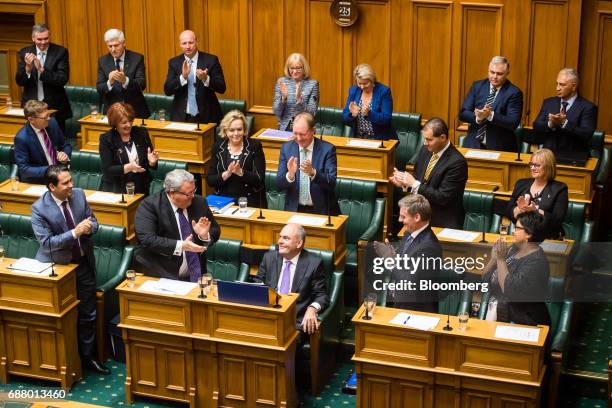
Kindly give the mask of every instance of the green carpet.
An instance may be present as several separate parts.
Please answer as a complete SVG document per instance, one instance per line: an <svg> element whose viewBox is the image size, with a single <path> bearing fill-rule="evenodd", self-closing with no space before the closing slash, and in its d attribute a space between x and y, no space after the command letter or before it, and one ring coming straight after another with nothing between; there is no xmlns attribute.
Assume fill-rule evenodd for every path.
<svg viewBox="0 0 612 408"><path fill-rule="evenodd" d="M573 370L578 370L592 372L600 374L607 374L608 360L612 355L612 304L608 303L580 304L580 317L577 328L572 328L572 338L570 341L570 348L567 368Z"/></svg>

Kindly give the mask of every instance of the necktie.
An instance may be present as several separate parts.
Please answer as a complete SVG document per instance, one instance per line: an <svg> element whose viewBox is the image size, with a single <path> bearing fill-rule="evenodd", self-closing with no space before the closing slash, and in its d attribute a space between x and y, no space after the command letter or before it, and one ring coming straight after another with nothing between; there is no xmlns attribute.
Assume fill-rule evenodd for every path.
<svg viewBox="0 0 612 408"><path fill-rule="evenodd" d="M57 155L49 137L45 129L41 129L41 133L42 133L45 144L45 147L51 159L51 165L57 164Z"/></svg>
<svg viewBox="0 0 612 408"><path fill-rule="evenodd" d="M488 120L485 118L480 124L478 129L477 132L476 139L479 141L484 143L484 141L486 137L486 131ZM486 101L485 105L487 105L491 107L491 108L497 92L497 90L495 87L491 87L491 89Z"/></svg>
<svg viewBox="0 0 612 408"><path fill-rule="evenodd" d="M287 260L286 259L281 282L279 286L279 293L283 295L289 294L290 290L290 279L291 269L292 262Z"/></svg>
<svg viewBox="0 0 612 408"><path fill-rule="evenodd" d="M401 251L401 255L403 255L406 253L414 239L412 235L410 233L404 240Z"/></svg>
<svg viewBox="0 0 612 408"><path fill-rule="evenodd" d="M188 76L188 101L187 99L188 107L188 113L193 116L198 115L198 109L196 99L196 87L195 89L196 79L195 74L193 71L193 65L194 61L190 59L189 62L190 68L190 72Z"/></svg>
<svg viewBox="0 0 612 408"><path fill-rule="evenodd" d="M198 253L192 252L187 252L186 250L185 254L187 262L190 275L190 282L197 282L199 277L201 276L201 267ZM193 234L191 226L187 219L183 214L183 210L179 208L177 212L179 220L182 240L184 240L188 237Z"/></svg>
<svg viewBox="0 0 612 408"><path fill-rule="evenodd" d="M567 107L569 103L565 101L564 102L563 100L562 105L560 112L561 114L565 115L567 110Z"/></svg>
<svg viewBox="0 0 612 408"><path fill-rule="evenodd" d="M121 84L119 81L115 81L113 84L113 89L117 91L121 91ZM120 65L120 59L118 58L116 59L115 60L115 68L118 72L119 71L121 70Z"/></svg>
<svg viewBox="0 0 612 408"><path fill-rule="evenodd" d="M424 181L428 181L432 171L435 165L439 158L439 156L435 152L431 157L425 172L424 177Z"/></svg>
<svg viewBox="0 0 612 408"><path fill-rule="evenodd" d="M37 90L37 98L40 102L44 100L44 92L43 83L40 78L40 73L38 73ZM38 54L38 58L42 66L44 67L46 52L39 52Z"/></svg>
<svg viewBox="0 0 612 408"><path fill-rule="evenodd" d="M310 177L304 172L300 170L299 191L299 203L302 205L310 205L310 199L309 201L310 193ZM303 148L300 152L300 164L307 159L307 149Z"/></svg>
<svg viewBox="0 0 612 408"><path fill-rule="evenodd" d="M69 230L75 229L75 224L71 214L67 207L68 201L63 201L61 205L67 225ZM74 243L72 249L72 261L78 260L81 256L80 243L78 237Z"/></svg>

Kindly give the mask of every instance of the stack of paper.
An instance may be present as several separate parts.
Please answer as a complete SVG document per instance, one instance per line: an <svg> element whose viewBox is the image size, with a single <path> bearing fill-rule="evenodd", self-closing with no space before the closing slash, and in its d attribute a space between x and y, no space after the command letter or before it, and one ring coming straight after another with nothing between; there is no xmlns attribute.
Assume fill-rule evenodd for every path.
<svg viewBox="0 0 612 408"><path fill-rule="evenodd" d="M196 125L191 124L187 123L176 122L172 122L165 126L165 129L173 130L177 130L192 131L196 130Z"/></svg>
<svg viewBox="0 0 612 408"><path fill-rule="evenodd" d="M449 228L445 228L437 234L438 238L446 239L450 239L465 242L472 242L481 234L479 233L473 232L453 229Z"/></svg>
<svg viewBox="0 0 612 408"><path fill-rule="evenodd" d="M327 218L323 217L312 216L300 215L293 215L287 222L292 223L303 225L323 226L327 222Z"/></svg>
<svg viewBox="0 0 612 408"><path fill-rule="evenodd" d="M104 116L101 117L101 118L96 121L99 123L108 123L108 117Z"/></svg>
<svg viewBox="0 0 612 408"><path fill-rule="evenodd" d="M36 185L30 187L23 191L24 194L34 195L37 196L41 196L47 191L47 187L45 186L40 185Z"/></svg>
<svg viewBox="0 0 612 408"><path fill-rule="evenodd" d="M568 244L565 242L554 242L547 241L540 243L540 247L546 252L556 252L563 253L566 251Z"/></svg>
<svg viewBox="0 0 612 408"><path fill-rule="evenodd" d="M267 129L259 135L259 137L266 138L276 139L287 140L291 140L293 137L293 133L288 131L284 131L273 129Z"/></svg>
<svg viewBox="0 0 612 408"><path fill-rule="evenodd" d="M157 281L153 280L149 280L142 284L137 290L143 291L160 293L167 294L185 295L193 290L193 289L199 285L197 283L187 282L163 278Z"/></svg>
<svg viewBox="0 0 612 408"><path fill-rule="evenodd" d="M505 326L499 325L496 327L495 336L496 338L507 339L511 340L524 341L537 342L539 337L540 329L538 328L531 328L512 326Z"/></svg>
<svg viewBox="0 0 612 408"><path fill-rule="evenodd" d="M40 262L36 259L24 258L20 258L12 264L8 266L8 268L18 272L33 273L38 274L52 267L52 263L46 263Z"/></svg>
<svg viewBox="0 0 612 408"><path fill-rule="evenodd" d="M12 109L8 109L4 114L22 116L24 116L24 110L19 108L10 108Z"/></svg>
<svg viewBox="0 0 612 408"><path fill-rule="evenodd" d="M232 207L224 211L222 215L227 216L243 218L248 218L252 216L259 209L247 208L245 212L240 212L239 207Z"/></svg>
<svg viewBox="0 0 612 408"><path fill-rule="evenodd" d="M468 151L465 155L466 158L470 158L491 159L496 160L500 158L500 153L496 152L490 152L479 150L468 150Z"/></svg>
<svg viewBox="0 0 612 408"><path fill-rule="evenodd" d="M374 148L379 148L381 143L379 142L381 141L360 140L358 140L352 139L348 141L347 146L357 147Z"/></svg>
<svg viewBox="0 0 612 408"><path fill-rule="evenodd" d="M121 195L119 194L110 193L106 192L95 192L87 197L87 201L94 202L112 203L116 203L121 201Z"/></svg>
<svg viewBox="0 0 612 408"><path fill-rule="evenodd" d="M399 312L389 323L401 325L412 328L422 330L430 330L434 328L439 324L440 318L436 317L420 315L405 313L407 312Z"/></svg>

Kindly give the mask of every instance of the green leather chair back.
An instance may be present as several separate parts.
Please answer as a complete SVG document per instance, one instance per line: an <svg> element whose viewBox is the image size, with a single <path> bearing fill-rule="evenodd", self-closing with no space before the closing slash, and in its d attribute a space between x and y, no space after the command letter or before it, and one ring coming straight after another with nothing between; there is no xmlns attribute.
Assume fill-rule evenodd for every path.
<svg viewBox="0 0 612 408"><path fill-rule="evenodd" d="M116 275L118 269L123 255L123 251L126 245L125 236L125 227L120 227L100 224L97 233L92 235L93 238L94 252L96 260L96 280L97 286L101 286Z"/></svg>
<svg viewBox="0 0 612 408"><path fill-rule="evenodd" d="M34 258L39 248L39 244L32 229L31 217L30 216L7 213L0 213L0 225L4 234L0 236L0 243L5 249L5 257L18 258L23 257Z"/></svg>
<svg viewBox="0 0 612 408"><path fill-rule="evenodd" d="M607 147L603 147L602 154L599 160L598 165L598 169L595 178L594 183L602 189L608 179L609 170L610 168L610 164L611 148Z"/></svg>
<svg viewBox="0 0 612 408"><path fill-rule="evenodd" d="M163 189L163 185L166 174L171 171L177 169L187 170L187 163L183 162L174 161L166 160L159 160L157 168L155 170L151 170L152 180L149 187L149 196Z"/></svg>
<svg viewBox="0 0 612 408"><path fill-rule="evenodd" d="M173 96L167 96L163 94L144 93L145 100L151 112L150 118L154 119L158 119L158 111L163 108L166 112L166 120L170 120L170 114L173 100Z"/></svg>
<svg viewBox="0 0 612 408"><path fill-rule="evenodd" d="M276 172L270 171L266 171L265 177L266 195L268 207L270 209L279 210L283 210L284 208L286 193L283 191L279 190L276 184Z"/></svg>
<svg viewBox="0 0 612 408"><path fill-rule="evenodd" d="M316 134L320 135L322 131L324 135L340 136L344 136L344 123L342 114L343 110L335 107L327 107L319 106L316 115Z"/></svg>
<svg viewBox="0 0 612 408"><path fill-rule="evenodd" d="M100 98L95 87L80 86L74 85L64 85L70 104L73 116L65 122L66 128L65 137L69 139L76 139L77 135L80 131L80 125L79 120L91 113L91 106L96 105L101 113L102 112L101 108L102 106ZM76 148L76 144L72 146Z"/></svg>
<svg viewBox="0 0 612 408"><path fill-rule="evenodd" d="M604 147L605 135L603 131L596 130L593 135L590 141L590 157L601 158Z"/></svg>
<svg viewBox="0 0 612 408"><path fill-rule="evenodd" d="M522 124L518 124L520 125L514 130L515 137L517 138L517 142L520 141L521 153L528 153L530 149L530 144L526 142L523 141L523 137L524 129Z"/></svg>
<svg viewBox="0 0 612 408"><path fill-rule="evenodd" d="M337 178L336 191L340 208L342 214L349 216L346 227L346 242L356 244L360 237L372 224L376 199L376 183L373 181L369 181L345 178Z"/></svg>
<svg viewBox="0 0 612 408"><path fill-rule="evenodd" d="M471 293L468 291L452 290L454 291L446 290L440 290L438 293L438 313L443 314L456 316L461 311L467 311L469 306L469 298L471 298ZM452 269L443 268L439 273L439 277L442 282L457 282L461 279L463 275L457 273Z"/></svg>
<svg viewBox="0 0 612 408"><path fill-rule="evenodd" d="M323 265L325 273L326 279L327 290L330 291L332 290L331 283L332 274L334 270L334 252L329 250L316 249L310 248L306 248L309 252L321 258ZM330 300L333 294L329 293ZM341 288L337 288L338 290Z"/></svg>
<svg viewBox="0 0 612 408"><path fill-rule="evenodd" d="M78 151L72 152L71 161L71 174L73 178L74 186L79 188L93 190L99 190L101 185L102 175L101 163L99 154L90 152Z"/></svg>
<svg viewBox="0 0 612 408"><path fill-rule="evenodd" d="M4 144L0 144L0 182L8 179L17 175L17 167L13 160L13 145Z"/></svg>
<svg viewBox="0 0 612 408"><path fill-rule="evenodd" d="M229 111L234 110L238 110L245 114L247 123L248 131L249 136L254 133L254 119L253 115L247 114L246 105L246 101L239 99L219 99L219 103L221 108L222 116L225 116ZM216 133L217 140L220 136L220 128L221 127L217 126Z"/></svg>
<svg viewBox="0 0 612 408"><path fill-rule="evenodd" d="M244 281L246 277L240 276L240 270L241 266L240 259L240 253L242 241L226 239L219 239L215 244L209 247L206 253L207 265L207 272L212 274L213 278L228 281Z"/></svg>
<svg viewBox="0 0 612 408"><path fill-rule="evenodd" d="M463 229L471 231L480 231L484 230L493 232L492 229L493 204L494 194L492 193L488 193L465 190L463 196L463 204L465 211L465 215Z"/></svg>
<svg viewBox="0 0 612 408"><path fill-rule="evenodd" d="M573 201L569 201L566 216L563 223L563 229L566 235L566 238L577 241L581 240L583 230L585 222L585 203L577 202Z"/></svg>
<svg viewBox="0 0 612 408"><path fill-rule="evenodd" d="M413 113L393 112L392 117L392 125L396 130L398 137L398 145L395 154L395 165L400 170L405 169L406 163L415 163L417 155L422 145L423 141L421 133L421 114Z"/></svg>

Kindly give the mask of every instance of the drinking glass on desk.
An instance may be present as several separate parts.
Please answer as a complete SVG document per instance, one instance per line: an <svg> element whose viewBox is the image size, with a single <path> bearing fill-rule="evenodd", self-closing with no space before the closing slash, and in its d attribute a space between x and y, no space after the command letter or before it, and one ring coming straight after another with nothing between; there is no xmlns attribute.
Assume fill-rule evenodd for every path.
<svg viewBox="0 0 612 408"><path fill-rule="evenodd" d="M469 319L469 313L465 312L460 312L458 315L458 319L459 325L458 330L461 331L466 331Z"/></svg>
<svg viewBox="0 0 612 408"><path fill-rule="evenodd" d="M97 105L91 105L90 108L91 115L92 119L97 120L98 118L98 109Z"/></svg>
<svg viewBox="0 0 612 408"><path fill-rule="evenodd" d="M6 105L7 109L12 109L13 105L12 99L11 97L7 97L6 100Z"/></svg>
<svg viewBox="0 0 612 408"><path fill-rule="evenodd" d="M1 264L4 260L5 254L5 250L3 246L0 246L0 262Z"/></svg>
<svg viewBox="0 0 612 408"><path fill-rule="evenodd" d="M127 270L126 273L126 278L128 282L127 286L130 288L136 287L135 286L136 274L135 270Z"/></svg>
<svg viewBox="0 0 612 408"><path fill-rule="evenodd" d="M499 231L500 235L508 235L509 225L507 224L500 224L500 229Z"/></svg>
<svg viewBox="0 0 612 408"><path fill-rule="evenodd" d="M11 176L11 191L15 191L13 192L19 191L19 179L17 176L13 176L12 178Z"/></svg>
<svg viewBox="0 0 612 408"><path fill-rule="evenodd" d="M241 214L245 214L247 211L247 207L248 201L246 197L241 197L238 199L239 211Z"/></svg>
<svg viewBox="0 0 612 408"><path fill-rule="evenodd" d="M375 308L377 300L377 295L374 293L370 293L365 297L364 301L364 305L366 313L365 314L362 318L364 320L371 320L372 318L373 312Z"/></svg>
<svg viewBox="0 0 612 408"><path fill-rule="evenodd" d="M127 199L131 199L134 197L135 189L135 183L133 182L127 182L126 185L126 197Z"/></svg>
<svg viewBox="0 0 612 408"><path fill-rule="evenodd" d="M158 120L162 122L165 122L166 120L166 113L165 109L160 109L158 112Z"/></svg>

